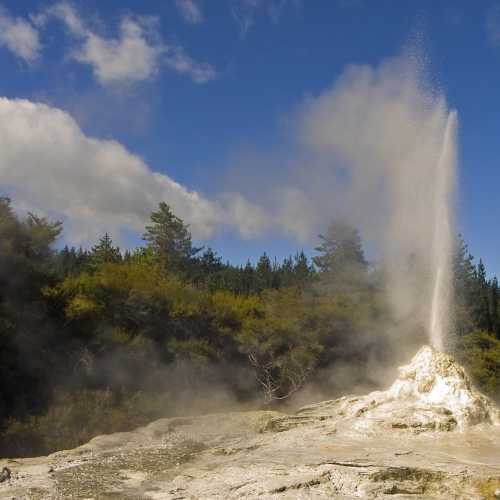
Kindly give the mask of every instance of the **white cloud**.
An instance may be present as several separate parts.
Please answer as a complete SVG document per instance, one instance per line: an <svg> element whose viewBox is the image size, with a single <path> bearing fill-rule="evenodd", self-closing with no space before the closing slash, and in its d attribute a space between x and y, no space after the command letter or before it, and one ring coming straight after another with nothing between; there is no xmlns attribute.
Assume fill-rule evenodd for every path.
<svg viewBox="0 0 500 500"><path fill-rule="evenodd" d="M7 11L0 6L0 45L5 47L18 57L29 63L34 62L40 56L41 46L38 31L27 21L21 18L12 18Z"/></svg>
<svg viewBox="0 0 500 500"><path fill-rule="evenodd" d="M212 234L218 221L218 208L195 192L190 191L163 174L151 170L138 156L134 155L117 142L100 140L85 136L73 119L63 111L45 105L23 100L10 100L3 97L0 101L0 184L14 190L16 198L30 204L32 209L60 215L68 219L70 238L74 242L85 241L107 229L117 235L122 229L141 231L149 213L159 201L164 200L171 204L176 213L190 223L195 234L200 238Z"/></svg>
<svg viewBox="0 0 500 500"><path fill-rule="evenodd" d="M44 27L51 17L57 18L65 23L67 27L73 35L77 35L83 37L87 36L87 29L81 18L70 4L65 2L56 3L48 7L39 14L32 16L34 23L40 27Z"/></svg>
<svg viewBox="0 0 500 500"><path fill-rule="evenodd" d="M139 156L133 154L117 141L95 139L85 135L70 115L63 111L46 105L29 101L0 98L0 186L3 192L11 193L18 206L53 217L60 217L65 221L66 239L75 244L93 241L105 231L109 231L118 242L126 231L141 234L151 212L160 201L166 201L181 218L190 224L194 236L199 239L207 238L224 227L238 231L243 238L253 238L273 229L301 237L300 233L281 201L272 213L250 202L238 193L227 193L214 200L210 200L200 194L181 185L165 174L151 170ZM279 200L288 196L285 192ZM296 195L292 201L297 204Z"/></svg>
<svg viewBox="0 0 500 500"><path fill-rule="evenodd" d="M180 47L168 47L165 54L164 61L166 65L180 74L184 74L187 75L196 83L202 84L217 78L217 72L214 67L209 64L197 62L192 58Z"/></svg>
<svg viewBox="0 0 500 500"><path fill-rule="evenodd" d="M200 24L203 20L203 14L200 5L194 0L175 0L176 6L180 14L187 23L194 24Z"/></svg>
<svg viewBox="0 0 500 500"><path fill-rule="evenodd" d="M140 23L129 18L125 18L120 25L120 39L105 39L96 34L89 31L82 47L73 53L73 57L79 62L89 64L93 69L94 74L98 81L104 85L120 83L130 83L150 79L158 72L160 64L160 56L167 49L160 43L155 43L148 39L145 29Z"/></svg>
<svg viewBox="0 0 500 500"><path fill-rule="evenodd" d="M72 36L79 40L79 46L69 54L75 60L91 67L96 79L103 85L131 84L153 78L160 70L163 65L181 74L188 75L195 83L204 83L215 78L218 72L208 63L200 63L188 55L182 47L168 44L164 42L159 32L157 18L125 16L120 23L119 36L114 38L104 37L89 28L70 4L63 2L51 6L41 15L37 16L38 24L43 25L52 17L57 18L65 24Z"/></svg>

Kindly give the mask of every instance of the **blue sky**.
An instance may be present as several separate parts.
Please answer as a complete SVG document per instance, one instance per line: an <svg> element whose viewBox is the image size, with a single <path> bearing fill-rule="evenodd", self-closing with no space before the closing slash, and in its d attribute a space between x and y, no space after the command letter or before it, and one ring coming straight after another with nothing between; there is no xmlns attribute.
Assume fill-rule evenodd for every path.
<svg viewBox="0 0 500 500"><path fill-rule="evenodd" d="M270 225L265 232L254 231L255 218L266 216L258 212L261 187L286 181L289 172L285 166L297 152L292 137L297 113L306 101L328 90L350 64L377 66L415 43L425 56L427 75L434 87L445 94L449 107L459 110L459 225L474 255L483 258L490 272L500 274L500 232L497 228L500 175L498 160L500 119L500 2L361 0L210 0L76 1L69 3L30 0L0 1L0 94L11 102L18 98L48 106L46 110L8 107L6 113L22 113L24 127L37 120L50 120L50 126L66 127L68 116L88 143L70 148L63 169L78 151L83 158L74 161L85 170L85 148L92 148L92 139L117 141L152 172L165 174L171 180L209 200L238 191L258 208L227 202L209 217L211 206L187 207L188 193L179 194L179 213L201 219L192 227L214 224L213 218L235 211L230 224L218 231L193 231L201 241L212 245L226 258L240 263L265 251L279 257L314 245L314 238L291 229L282 231ZM15 198L20 208L33 206L50 214L72 217L78 212L58 208L56 197L33 199L33 192L11 175L3 175L0 186ZM121 214L118 201L104 203L96 233L104 228L108 210L114 214L110 226L121 225L122 238L134 241L139 221L148 193L131 193L138 210L132 214ZM147 192L150 180L131 159L131 182L141 182ZM95 234L76 226L68 231L68 238ZM98 194L79 176L80 188L88 187L90 197ZM253 210L257 212L251 224L240 220ZM41 167L33 175L49 175L40 160ZM37 149L31 158L34 163L42 150ZM168 184L161 193L177 189ZM65 111L64 119L53 110Z"/></svg>

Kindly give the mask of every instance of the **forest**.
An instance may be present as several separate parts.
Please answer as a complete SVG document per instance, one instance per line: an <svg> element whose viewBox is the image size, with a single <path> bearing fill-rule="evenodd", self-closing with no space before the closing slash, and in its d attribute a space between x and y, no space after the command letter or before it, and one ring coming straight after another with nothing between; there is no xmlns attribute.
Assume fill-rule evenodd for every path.
<svg viewBox="0 0 500 500"><path fill-rule="evenodd" d="M318 238L316 253L311 260L302 250L280 262L263 253L257 263L238 266L225 262L213 249L195 247L188 227L163 201L152 214L143 236L143 246L122 252L106 233L89 249L56 246L63 229L62 225L31 213L23 218L16 214L8 197L0 200L0 457L34 456L80 445L95 435L131 429L160 417L231 408L279 407L304 397L333 397L361 389L376 389L383 381L381 368L407 359L427 340L422 326L404 332L404 341L395 334L403 327L392 318L385 296L387 283L384 269L367 260L359 232L342 221L333 221ZM498 400L500 396L500 304L497 278L489 278L483 261L476 261L459 235L454 260L453 352L483 392Z"/></svg>

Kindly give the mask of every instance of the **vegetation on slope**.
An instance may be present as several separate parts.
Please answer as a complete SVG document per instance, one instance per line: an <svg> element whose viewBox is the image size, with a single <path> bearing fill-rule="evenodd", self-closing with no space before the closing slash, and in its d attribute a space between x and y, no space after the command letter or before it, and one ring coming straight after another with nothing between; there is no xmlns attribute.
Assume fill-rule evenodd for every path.
<svg viewBox="0 0 500 500"><path fill-rule="evenodd" d="M386 301L384 272L366 261L358 231L337 221L322 236L312 263L302 251L278 264L264 253L256 265L235 266L224 262L213 250L194 248L188 227L163 202L153 214L144 236L146 246L122 253L105 234L90 251L75 248L53 249L62 226L31 214L23 220L13 212L9 199L0 198L0 436L0 456L26 456L77 446L97 434L126 430L162 416L255 405L276 405L307 387L328 396L378 385L377 369L394 362L401 351L396 333L401 326L392 319ZM500 387L500 327L497 279L488 280L481 260L477 266L461 241L455 261L455 308L453 312L458 334L455 351L484 391L497 398ZM413 342L414 351L425 339L422 327L405 333L405 344Z"/></svg>

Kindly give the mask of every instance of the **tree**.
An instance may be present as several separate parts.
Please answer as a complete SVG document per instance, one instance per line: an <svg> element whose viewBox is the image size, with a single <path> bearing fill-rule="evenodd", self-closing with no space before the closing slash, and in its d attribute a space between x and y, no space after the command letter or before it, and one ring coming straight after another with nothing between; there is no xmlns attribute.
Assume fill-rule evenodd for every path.
<svg viewBox="0 0 500 500"><path fill-rule="evenodd" d="M214 290L220 287L219 280L220 282L220 273L224 268L221 257L210 247L203 252L203 254L193 259L190 268L189 277L192 282L198 286L202 285L208 287L209 290Z"/></svg>
<svg viewBox="0 0 500 500"><path fill-rule="evenodd" d="M55 335L52 324L46 313L47 309L42 290L53 282L54 278L52 265L53 251L52 246L61 231L61 222L50 222L43 218L30 214L24 219L18 218L12 209L10 199L0 197L0 378L2 382L0 393L0 418L23 413L26 409L39 407L49 391L46 382L50 371L53 376L53 357L57 348L52 349L51 343Z"/></svg>
<svg viewBox="0 0 500 500"><path fill-rule="evenodd" d="M246 294L249 294L254 292L255 271L250 261L251 260L247 260L245 267L240 271L241 279L241 291Z"/></svg>
<svg viewBox="0 0 500 500"><path fill-rule="evenodd" d="M269 404L288 398L303 387L311 375L318 362L322 347L319 342L317 329L312 327L309 316L310 310L297 290L268 290L258 297L259 302L253 313L246 316L237 337L241 352L247 355L248 360L254 371L256 380L261 387L264 403Z"/></svg>
<svg viewBox="0 0 500 500"><path fill-rule="evenodd" d="M119 247L114 247L112 240L107 231L104 236L99 240L98 244L93 247L90 256L91 266L96 267L104 263L116 263L121 261L122 259Z"/></svg>
<svg viewBox="0 0 500 500"><path fill-rule="evenodd" d="M260 258L258 262L255 270L255 274L257 291L261 292L272 287L273 277L273 270L271 260L265 252Z"/></svg>
<svg viewBox="0 0 500 500"><path fill-rule="evenodd" d="M70 274L77 273L83 270L90 260L89 252L81 247L77 249L74 247L69 248L66 244L65 247L56 253L53 260L53 264L56 274L59 279L63 279Z"/></svg>
<svg viewBox="0 0 500 500"><path fill-rule="evenodd" d="M461 235L459 235L457 240L456 249L453 262L453 289L454 293L453 310L453 316L454 328L459 338L471 332L474 327L474 313L473 309L476 298L476 270L474 264L474 258L469 252L468 248Z"/></svg>
<svg viewBox="0 0 500 500"><path fill-rule="evenodd" d="M184 272L188 269L192 258L203 248L197 248L192 246L192 238L188 226L179 218L174 214L168 204L161 202L157 211L153 212L150 217L152 224L147 226L143 238L147 243L148 247L152 249L165 267L176 272Z"/></svg>
<svg viewBox="0 0 500 500"><path fill-rule="evenodd" d="M315 250L321 254L313 258L313 262L318 269L323 278L323 282L335 285L341 289L356 287L362 283L367 267L361 240L359 233L356 229L341 221L336 221L330 225L326 235L319 235L321 243Z"/></svg>
<svg viewBox="0 0 500 500"><path fill-rule="evenodd" d="M282 264L280 268L280 284L284 287L289 287L294 285L294 263L292 257L285 257Z"/></svg>
<svg viewBox="0 0 500 500"><path fill-rule="evenodd" d="M491 321L492 331L500 341L500 324L498 314L499 301L498 300L498 281L496 277L491 280L490 287L490 315Z"/></svg>
<svg viewBox="0 0 500 500"><path fill-rule="evenodd" d="M314 272L313 268L309 264L309 262L303 250L301 252L296 254L294 258L294 264L293 268L294 278L295 285L301 288L303 288L310 282Z"/></svg>
<svg viewBox="0 0 500 500"><path fill-rule="evenodd" d="M486 275L486 269L481 258L477 266L475 274L475 286L473 302L474 306L473 307L474 320L477 328L491 332L492 328L490 311L489 288Z"/></svg>

